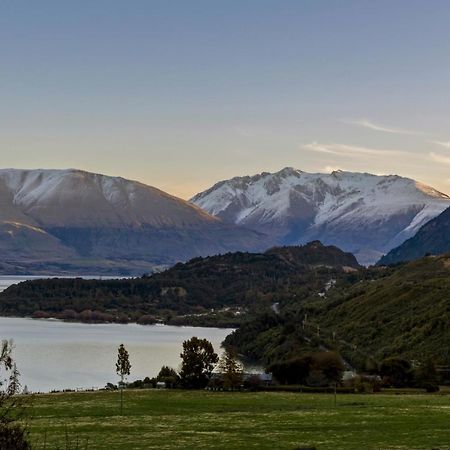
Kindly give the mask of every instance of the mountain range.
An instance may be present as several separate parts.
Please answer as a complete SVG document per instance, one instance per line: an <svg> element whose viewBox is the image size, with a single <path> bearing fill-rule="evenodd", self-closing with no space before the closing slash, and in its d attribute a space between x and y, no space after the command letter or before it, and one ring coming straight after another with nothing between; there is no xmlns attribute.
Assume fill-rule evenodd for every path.
<svg viewBox="0 0 450 450"><path fill-rule="evenodd" d="M104 273L141 274L160 266L167 266L197 256L240 250L253 250L264 247L262 234L222 222L194 205L154 188L138 182L71 169L67 170L25 170L3 169L0 173L0 270L4 273Z"/></svg>
<svg viewBox="0 0 450 450"><path fill-rule="evenodd" d="M227 223L240 225L266 234L273 245L296 245L316 240L337 246L356 255L361 264L373 264L382 256L414 235L422 226L450 206L450 197L414 180L394 175L380 176L370 174L335 171L330 174L308 173L288 167L276 173L264 172L254 176L236 177L219 183L193 197L191 202Z"/></svg>
<svg viewBox="0 0 450 450"><path fill-rule="evenodd" d="M30 274L123 274L134 275L154 271L194 257L221 254L234 251L262 251L274 246L296 245L318 240L327 245L335 245L348 252L354 253L361 264L371 264L415 234L419 229L450 206L450 197L431 188L408 178L336 171L330 174L312 174L289 168L276 172L236 178L218 183L211 188L197 195L189 202L139 182L72 169L62 170L30 170L0 169L0 273Z"/></svg>

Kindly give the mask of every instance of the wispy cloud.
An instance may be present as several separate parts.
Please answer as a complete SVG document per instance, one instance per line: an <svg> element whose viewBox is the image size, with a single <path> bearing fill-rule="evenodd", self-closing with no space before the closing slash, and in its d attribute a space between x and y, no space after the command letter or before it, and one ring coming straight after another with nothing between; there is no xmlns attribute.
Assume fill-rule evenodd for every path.
<svg viewBox="0 0 450 450"><path fill-rule="evenodd" d="M344 124L345 123L362 127L372 130L380 132L395 134L413 135L417 135L422 134L417 132L409 130L377 124L367 119L363 118L362 119L352 120L343 120Z"/></svg>
<svg viewBox="0 0 450 450"><path fill-rule="evenodd" d="M399 156L410 155L410 153L401 150L387 149L381 149L334 143L325 144L321 144L317 142L313 142L303 146L304 149L311 151L342 156L362 157L373 156Z"/></svg>
<svg viewBox="0 0 450 450"><path fill-rule="evenodd" d="M450 141L432 141L432 143L448 149L450 149Z"/></svg>
<svg viewBox="0 0 450 450"><path fill-rule="evenodd" d="M439 154L432 152L429 155L432 161L444 164L450 165L450 156L446 155Z"/></svg>

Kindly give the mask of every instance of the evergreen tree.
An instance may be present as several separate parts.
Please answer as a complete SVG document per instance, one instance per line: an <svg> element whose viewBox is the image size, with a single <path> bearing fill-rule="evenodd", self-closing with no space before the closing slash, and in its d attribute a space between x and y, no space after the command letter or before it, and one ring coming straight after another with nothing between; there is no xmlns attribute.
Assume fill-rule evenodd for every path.
<svg viewBox="0 0 450 450"><path fill-rule="evenodd" d="M234 347L228 347L225 351L219 362L219 368L221 372L223 379L223 384L225 388L235 389L241 385L243 380L243 368L242 364L238 361L237 352Z"/></svg>

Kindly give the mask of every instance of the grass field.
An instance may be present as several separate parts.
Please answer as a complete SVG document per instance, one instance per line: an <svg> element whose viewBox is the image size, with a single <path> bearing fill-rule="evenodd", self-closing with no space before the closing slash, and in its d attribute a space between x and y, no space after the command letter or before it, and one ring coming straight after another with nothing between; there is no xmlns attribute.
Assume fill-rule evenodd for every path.
<svg viewBox="0 0 450 450"><path fill-rule="evenodd" d="M44 449L44 435L47 449L65 448L68 441L72 444L67 448L75 448L78 440L80 450L86 448L91 450L140 449L290 449L315 446L318 450L333 449L359 450L372 449L415 449L450 448L450 395L338 395L336 408L332 395L320 394L272 393L220 393L200 391L138 390L124 392L124 416L119 416L119 394L115 392L52 394L36 396L33 401L33 418L30 423L31 437L37 449Z"/></svg>

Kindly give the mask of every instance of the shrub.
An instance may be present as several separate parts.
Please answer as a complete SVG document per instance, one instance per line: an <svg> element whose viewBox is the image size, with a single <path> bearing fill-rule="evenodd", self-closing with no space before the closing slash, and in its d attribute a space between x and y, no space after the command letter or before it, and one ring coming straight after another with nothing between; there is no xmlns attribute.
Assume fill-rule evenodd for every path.
<svg viewBox="0 0 450 450"><path fill-rule="evenodd" d="M12 356L13 343L9 341L3 340L0 344L0 449L5 450L26 450L31 449L31 445L27 442L27 431L18 421L24 413L20 399L18 400L16 396L20 389L19 374Z"/></svg>
<svg viewBox="0 0 450 450"><path fill-rule="evenodd" d="M396 387L406 387L411 385L413 378L413 374L410 362L406 360L399 358L388 358L383 361L380 368L380 372L383 378L384 384Z"/></svg>
<svg viewBox="0 0 450 450"><path fill-rule="evenodd" d="M437 392L440 390L438 385L430 382L427 382L423 384L423 388L427 391L425 392L432 393Z"/></svg>
<svg viewBox="0 0 450 450"><path fill-rule="evenodd" d="M253 374L249 376L245 378L244 377L243 385L245 389L248 389L252 391L256 391L260 389L262 383L260 378L258 374Z"/></svg>
<svg viewBox="0 0 450 450"><path fill-rule="evenodd" d="M325 386L341 381L344 366L341 358L337 353L331 352L317 352L301 357L279 362L271 365L268 369L281 384L305 384L315 386Z"/></svg>
<svg viewBox="0 0 450 450"><path fill-rule="evenodd" d="M303 356L305 357L296 358L285 361L282 361L271 365L268 369L280 384L300 384L305 383L305 381L309 375L312 362L312 358L309 356Z"/></svg>
<svg viewBox="0 0 450 450"><path fill-rule="evenodd" d="M0 424L0 448L3 450L31 450L31 446L27 440L27 433L23 428L18 425L6 424Z"/></svg>
<svg viewBox="0 0 450 450"><path fill-rule="evenodd" d="M150 315L143 315L138 319L138 323L141 325L151 325L156 323L156 320L154 316Z"/></svg>
<svg viewBox="0 0 450 450"><path fill-rule="evenodd" d="M172 368L167 366L163 366L160 370L160 371L156 378L156 382L162 382L166 383L166 387L171 388L177 387L180 381L180 378L176 371Z"/></svg>

